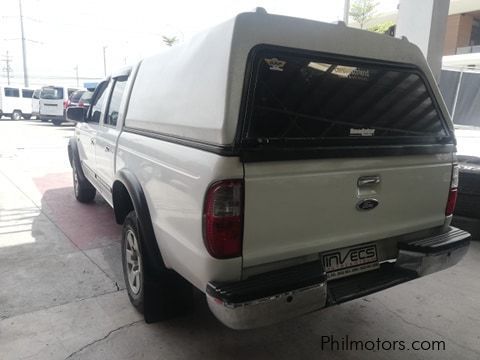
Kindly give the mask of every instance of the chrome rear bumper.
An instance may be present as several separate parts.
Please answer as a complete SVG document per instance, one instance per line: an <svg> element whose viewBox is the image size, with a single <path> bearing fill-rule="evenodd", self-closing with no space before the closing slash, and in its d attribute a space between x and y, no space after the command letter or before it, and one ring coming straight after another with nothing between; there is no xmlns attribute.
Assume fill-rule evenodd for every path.
<svg viewBox="0 0 480 360"><path fill-rule="evenodd" d="M326 281L319 284L304 288L286 292L255 300L241 303L225 303L217 298L207 294L207 299L208 305L213 314L223 323L229 327L235 329L246 329L264 326L315 311L325 307L327 298Z"/></svg>
<svg viewBox="0 0 480 360"><path fill-rule="evenodd" d="M381 264L380 269L328 282L320 260L302 265L263 274L235 283L209 283L206 290L208 305L214 315L225 325L234 329L246 329L268 325L360 297L448 268L456 264L468 252L470 233L451 227L447 233L418 240L398 244L399 254L395 263L387 262Z"/></svg>

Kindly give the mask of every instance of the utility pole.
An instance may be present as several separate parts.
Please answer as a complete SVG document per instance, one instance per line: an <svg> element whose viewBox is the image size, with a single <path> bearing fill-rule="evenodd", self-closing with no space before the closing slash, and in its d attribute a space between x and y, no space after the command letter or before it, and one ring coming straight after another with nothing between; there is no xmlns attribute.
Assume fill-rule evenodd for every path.
<svg viewBox="0 0 480 360"><path fill-rule="evenodd" d="M106 50L107 46L103 46L103 54L104 70L104 74L105 78L107 76L106 63Z"/></svg>
<svg viewBox="0 0 480 360"><path fill-rule="evenodd" d="M7 84L10 85L10 74L12 70L12 69L10 66L11 58L9 55L9 53L7 49L6 54L2 60L3 61L5 62L5 66L3 70L6 72L7 76Z"/></svg>
<svg viewBox="0 0 480 360"><path fill-rule="evenodd" d="M24 30L23 19L22 4L21 0L19 0L20 19L21 35L22 48L23 62L24 83L24 86L27 87L29 86L28 75L27 69L26 48Z"/></svg>
<svg viewBox="0 0 480 360"><path fill-rule="evenodd" d="M351 0L344 0L344 13L343 22L348 26L349 19L350 1Z"/></svg>
<svg viewBox="0 0 480 360"><path fill-rule="evenodd" d="M74 68L76 75L76 86L79 87L79 78L78 67L78 63Z"/></svg>

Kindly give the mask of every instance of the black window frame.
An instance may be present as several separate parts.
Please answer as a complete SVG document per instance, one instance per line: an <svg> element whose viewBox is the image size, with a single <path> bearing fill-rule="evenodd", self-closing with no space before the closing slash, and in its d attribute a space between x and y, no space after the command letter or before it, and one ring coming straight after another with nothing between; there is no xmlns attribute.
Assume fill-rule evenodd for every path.
<svg viewBox="0 0 480 360"><path fill-rule="evenodd" d="M253 47L248 55L240 110L234 146L239 150L241 159L245 162L323 158L380 156L424 154L456 152L454 134L448 125L445 115L439 105L430 83L421 69L417 65L384 61L372 59L305 50L271 45L261 44ZM407 71L417 75L423 82L435 108L438 113L447 136L443 138L443 143L419 144L410 144L406 143L393 145L389 144L361 145L320 146L314 142L300 146L280 144L276 145L256 143L247 139L247 131L254 98L253 96L256 84L256 75L260 62L256 60L262 52L273 52L277 58L283 53L287 55L311 57L312 61L327 62L341 61L343 65L357 66L363 64L396 71Z"/></svg>
<svg viewBox="0 0 480 360"><path fill-rule="evenodd" d="M103 118L105 115L105 113L101 114L98 122L96 121L92 121L92 114L94 106L95 101L96 102L99 95L98 94L102 91L103 87L105 92L109 91L109 87L111 80L112 79L108 78L98 84L92 96L88 110L86 118L86 123L99 124L103 122L102 116ZM109 94L107 92L107 98L103 101L108 101L109 98ZM104 106L104 104L102 104L102 109Z"/></svg>

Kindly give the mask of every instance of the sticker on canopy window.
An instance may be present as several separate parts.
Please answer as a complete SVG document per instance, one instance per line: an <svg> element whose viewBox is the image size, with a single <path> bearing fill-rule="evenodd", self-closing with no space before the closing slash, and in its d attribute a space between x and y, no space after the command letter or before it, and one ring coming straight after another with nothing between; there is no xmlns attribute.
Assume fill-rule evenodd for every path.
<svg viewBox="0 0 480 360"><path fill-rule="evenodd" d="M374 136L375 133L375 129L365 128L358 129L356 128L350 128L350 136Z"/></svg>
<svg viewBox="0 0 480 360"><path fill-rule="evenodd" d="M265 58L265 61L269 67L270 70L275 71L283 71L286 61L280 60L277 58L273 58L269 59Z"/></svg>

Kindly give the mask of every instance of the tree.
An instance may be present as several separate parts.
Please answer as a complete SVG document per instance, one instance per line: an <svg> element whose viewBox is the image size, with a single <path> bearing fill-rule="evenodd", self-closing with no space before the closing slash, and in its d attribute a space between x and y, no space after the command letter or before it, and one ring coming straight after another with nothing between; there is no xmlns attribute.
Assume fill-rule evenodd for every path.
<svg viewBox="0 0 480 360"><path fill-rule="evenodd" d="M392 21L385 21L385 22L374 25L368 28L367 30L375 32L384 34L388 32L393 25L394 27L395 23Z"/></svg>
<svg viewBox="0 0 480 360"><path fill-rule="evenodd" d="M355 0L352 4L350 9L349 14L359 25L362 30L367 22L374 17L376 8L380 4L372 0Z"/></svg>
<svg viewBox="0 0 480 360"><path fill-rule="evenodd" d="M170 47L172 46L180 40L175 36L170 37L166 36L162 36L162 39L165 44Z"/></svg>

